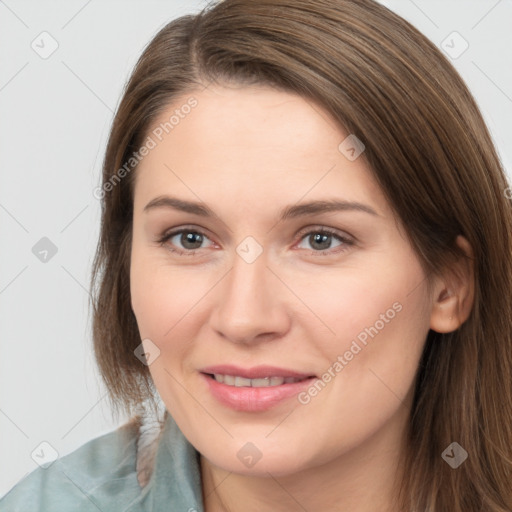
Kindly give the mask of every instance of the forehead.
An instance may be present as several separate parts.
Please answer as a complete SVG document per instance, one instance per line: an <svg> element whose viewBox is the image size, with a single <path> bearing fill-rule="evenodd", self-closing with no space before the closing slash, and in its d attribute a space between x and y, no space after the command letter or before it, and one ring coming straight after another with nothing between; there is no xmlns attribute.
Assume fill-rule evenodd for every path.
<svg viewBox="0 0 512 512"><path fill-rule="evenodd" d="M318 104L294 94L260 86L242 87L211 86L206 89L185 94L173 101L152 124L147 133L154 143L154 147L138 166L135 195L147 202L152 196L178 189L192 199L191 192L202 198L201 194L226 200L228 191L240 201L265 200L274 195L279 202L297 202L303 195L336 194L350 200L370 199L382 211L387 207L363 157L351 162L338 148L349 134Z"/></svg>
<svg viewBox="0 0 512 512"><path fill-rule="evenodd" d="M182 143L193 145L197 150L197 156L201 155L200 149L207 148L210 159L222 153L226 159L226 148L232 153L243 147L244 151L251 151L246 157L249 166L249 157L265 158L270 164L273 158L277 161L281 154L287 154L288 160L295 154L298 158L311 152L318 153L319 148L327 149L330 145L330 152L335 152L339 143L339 139L343 134L329 114L318 105L297 95L262 86L240 87L224 87L212 85L204 90L184 95L172 102L153 124L149 131L156 132L157 139L175 143L167 145L169 150L178 149ZM192 97L196 104L193 108L186 108Z"/></svg>

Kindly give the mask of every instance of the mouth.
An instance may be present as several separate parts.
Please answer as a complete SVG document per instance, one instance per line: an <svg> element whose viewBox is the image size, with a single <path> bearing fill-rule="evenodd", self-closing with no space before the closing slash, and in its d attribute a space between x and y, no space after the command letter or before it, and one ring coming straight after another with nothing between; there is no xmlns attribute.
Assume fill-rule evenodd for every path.
<svg viewBox="0 0 512 512"><path fill-rule="evenodd" d="M203 368L200 373L208 394L214 398L218 403L232 410L248 412L261 412L277 406L289 400L308 387L318 378L314 375L281 368L266 366L261 366L248 369L241 368L230 365Z"/></svg>
<svg viewBox="0 0 512 512"><path fill-rule="evenodd" d="M277 376L250 379L241 376L222 374L204 374L218 382L228 386L239 387L246 387L261 388L278 386L295 383L311 378L312 377L305 377L301 378Z"/></svg>

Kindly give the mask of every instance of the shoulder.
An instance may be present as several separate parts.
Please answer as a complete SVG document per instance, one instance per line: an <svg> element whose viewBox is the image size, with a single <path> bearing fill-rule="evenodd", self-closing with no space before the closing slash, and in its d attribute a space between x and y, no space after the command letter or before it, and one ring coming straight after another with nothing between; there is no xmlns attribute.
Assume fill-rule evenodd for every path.
<svg viewBox="0 0 512 512"><path fill-rule="evenodd" d="M137 478L136 464L137 452L137 437L139 426L139 419L135 418L114 431L96 438L86 443L71 453L58 459L46 468L38 468L28 475L11 489L0 501L0 512L56 512L74 510L87 511L110 510L123 510L138 497L141 491Z"/></svg>

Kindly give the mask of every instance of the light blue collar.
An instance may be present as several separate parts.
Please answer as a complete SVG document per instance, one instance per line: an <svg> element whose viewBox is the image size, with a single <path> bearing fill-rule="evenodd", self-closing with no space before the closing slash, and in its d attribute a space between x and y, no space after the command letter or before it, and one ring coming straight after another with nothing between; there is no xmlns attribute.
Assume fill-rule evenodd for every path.
<svg viewBox="0 0 512 512"><path fill-rule="evenodd" d="M170 414L166 412L165 424L158 443L154 469L148 482L141 492L140 498L134 506L127 508L125 512L135 512L141 506L146 512L160 512L167 510L189 512L204 512L203 504L200 465L200 454L189 442L185 437Z"/></svg>

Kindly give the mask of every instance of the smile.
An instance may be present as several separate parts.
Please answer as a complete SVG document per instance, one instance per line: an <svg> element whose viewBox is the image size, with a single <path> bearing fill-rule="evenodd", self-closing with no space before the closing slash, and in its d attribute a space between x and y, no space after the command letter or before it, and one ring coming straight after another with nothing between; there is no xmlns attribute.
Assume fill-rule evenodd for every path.
<svg viewBox="0 0 512 512"><path fill-rule="evenodd" d="M205 386L204 391L222 405L232 410L243 412L262 412L278 406L290 400L308 387L317 378L308 372L299 370L268 365L260 365L247 368L231 364L219 364L201 368L199 372L202 381Z"/></svg>
<svg viewBox="0 0 512 512"><path fill-rule="evenodd" d="M239 376L226 375L222 374L213 374L213 378L218 382L229 386L240 387L267 387L280 386L284 384L289 384L299 382L306 379L304 378L287 377L277 376L251 379Z"/></svg>

